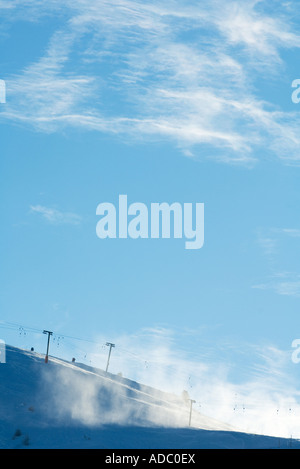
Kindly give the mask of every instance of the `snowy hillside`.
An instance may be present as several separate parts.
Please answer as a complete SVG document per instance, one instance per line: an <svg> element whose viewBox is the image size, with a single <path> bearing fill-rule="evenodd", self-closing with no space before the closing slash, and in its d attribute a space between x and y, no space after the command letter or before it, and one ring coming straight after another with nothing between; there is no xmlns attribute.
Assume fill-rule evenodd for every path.
<svg viewBox="0 0 300 469"><path fill-rule="evenodd" d="M186 396L175 396L100 370L85 365L68 362L52 357L45 364L44 355L7 346L6 351L6 363L0 363L0 448L92 448L119 449L160 448L164 449L229 448L300 448L300 441L271 437L246 434L231 428L224 423L217 422L193 410L191 426L189 426L190 403Z"/></svg>

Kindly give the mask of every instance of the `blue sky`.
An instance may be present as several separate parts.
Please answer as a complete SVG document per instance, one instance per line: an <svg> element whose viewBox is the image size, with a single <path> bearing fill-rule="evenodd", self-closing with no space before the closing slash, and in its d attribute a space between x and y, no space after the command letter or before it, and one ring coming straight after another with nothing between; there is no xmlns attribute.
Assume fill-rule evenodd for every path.
<svg viewBox="0 0 300 469"><path fill-rule="evenodd" d="M154 374L144 375L151 366L162 365L161 388L166 370L184 386L202 398L195 390L197 372L207 371L206 379L218 370L224 401L231 407L234 394L257 387L273 408L298 403L299 367L291 361L293 339L298 338L300 281L299 165L300 161L299 104L292 103L292 82L299 77L299 13L296 2L236 1L183 2L97 1L76 0L71 2L16 0L0 3L1 20L0 33L1 62L0 77L6 84L6 104L0 104L1 198L1 338L16 345L34 346L44 353L46 342L42 329L54 330L53 354L72 356L104 366L107 352L105 341L116 342L111 369L150 381ZM205 203L205 244L197 251L185 250L183 239L99 239L96 235L96 206L103 201L117 204L119 194L127 194L129 202ZM260 405L251 394L251 404ZM181 376L178 368L189 370Z"/></svg>

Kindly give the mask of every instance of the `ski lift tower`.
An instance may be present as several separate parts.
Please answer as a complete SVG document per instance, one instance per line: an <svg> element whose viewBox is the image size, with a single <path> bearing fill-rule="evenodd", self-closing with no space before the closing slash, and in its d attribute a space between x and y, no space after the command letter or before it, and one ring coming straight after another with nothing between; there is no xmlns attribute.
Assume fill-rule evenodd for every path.
<svg viewBox="0 0 300 469"><path fill-rule="evenodd" d="M49 362L48 361L49 344L50 342L50 336L53 335L53 332L45 330L43 332L44 334L48 334L47 349L46 355L45 358L45 363Z"/></svg>
<svg viewBox="0 0 300 469"><path fill-rule="evenodd" d="M115 347L115 344L108 342L107 341L106 346L107 346L111 347L109 349L109 353L106 367L106 371L107 373L108 369L110 359L111 351L112 347Z"/></svg>

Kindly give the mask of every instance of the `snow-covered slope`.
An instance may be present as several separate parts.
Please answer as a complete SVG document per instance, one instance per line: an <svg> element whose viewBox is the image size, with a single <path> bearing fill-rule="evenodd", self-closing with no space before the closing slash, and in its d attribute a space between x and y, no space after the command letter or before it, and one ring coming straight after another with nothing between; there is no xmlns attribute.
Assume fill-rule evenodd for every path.
<svg viewBox="0 0 300 469"><path fill-rule="evenodd" d="M243 433L194 411L192 415L192 425L189 427L190 403L185 396L177 396L163 392L124 378L85 365L72 363L53 357L46 364L43 356L36 353L6 346L6 363L0 364L0 448L95 448L118 449L160 448L164 449L229 448L300 448L298 441Z"/></svg>

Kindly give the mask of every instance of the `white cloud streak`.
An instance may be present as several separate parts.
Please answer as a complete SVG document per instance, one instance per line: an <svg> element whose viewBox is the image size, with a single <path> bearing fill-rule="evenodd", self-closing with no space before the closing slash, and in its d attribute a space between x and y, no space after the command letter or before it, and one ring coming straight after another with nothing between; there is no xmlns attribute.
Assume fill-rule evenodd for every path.
<svg viewBox="0 0 300 469"><path fill-rule="evenodd" d="M62 212L56 209L51 208L39 205L35 205L30 207L30 212L40 214L48 222L52 224L67 224L76 225L80 224L82 220L80 216L74 213L70 212Z"/></svg>
<svg viewBox="0 0 300 469"><path fill-rule="evenodd" d="M299 243L300 231L298 228L273 228L259 233L258 238L258 243L266 260L269 271L269 275L267 279L254 285L253 288L263 290L268 290L273 291L280 295L295 297L300 297L300 274L298 270L292 267L296 258L295 253L299 248L298 243Z"/></svg>
<svg viewBox="0 0 300 469"><path fill-rule="evenodd" d="M276 293L280 295L287 296L300 297L300 275L293 273L282 272L272 276L270 281L269 281L252 286L254 288L262 290L272 290Z"/></svg>

